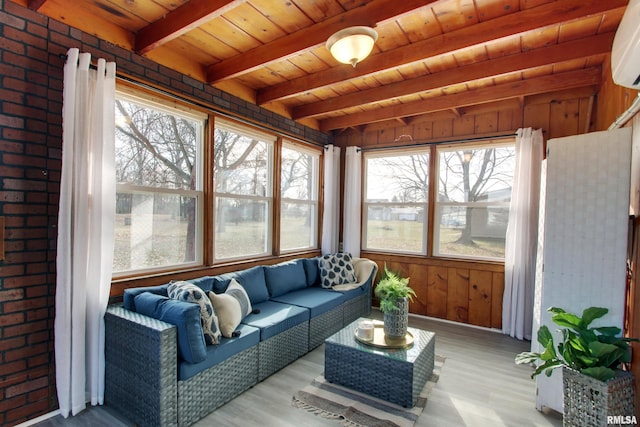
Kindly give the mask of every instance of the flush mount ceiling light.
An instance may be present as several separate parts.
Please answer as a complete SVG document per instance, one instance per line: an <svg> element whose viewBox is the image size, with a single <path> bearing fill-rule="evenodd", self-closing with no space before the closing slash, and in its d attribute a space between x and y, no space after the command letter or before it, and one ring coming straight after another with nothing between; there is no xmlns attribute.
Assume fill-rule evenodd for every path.
<svg viewBox="0 0 640 427"><path fill-rule="evenodd" d="M327 41L326 46L336 60L345 64L350 64L354 67L369 55L378 36L376 31L369 27L363 26L355 26L346 28L335 33Z"/></svg>

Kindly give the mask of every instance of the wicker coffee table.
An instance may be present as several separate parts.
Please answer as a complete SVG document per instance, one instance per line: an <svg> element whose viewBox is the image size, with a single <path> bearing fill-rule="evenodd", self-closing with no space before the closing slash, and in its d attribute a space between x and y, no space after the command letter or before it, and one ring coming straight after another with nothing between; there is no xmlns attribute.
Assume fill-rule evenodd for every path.
<svg viewBox="0 0 640 427"><path fill-rule="evenodd" d="M405 407L415 406L416 401L426 382L431 376L434 365L435 333L413 328L408 328L414 339L413 345L405 349L385 349L365 344L355 339L355 330L360 321L366 319L358 319L325 340L325 376L326 380Z"/></svg>

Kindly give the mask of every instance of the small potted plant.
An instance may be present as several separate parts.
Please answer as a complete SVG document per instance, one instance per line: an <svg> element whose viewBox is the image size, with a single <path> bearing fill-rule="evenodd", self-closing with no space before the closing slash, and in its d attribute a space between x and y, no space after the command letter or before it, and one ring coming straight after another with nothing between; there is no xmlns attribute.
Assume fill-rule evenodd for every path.
<svg viewBox="0 0 640 427"><path fill-rule="evenodd" d="M563 374L564 412L563 425L586 425L584 420L601 420L596 425L606 425L606 414L634 415L633 378L631 373L620 370L620 366L631 361L629 343L638 339L621 337L621 328L611 326L599 327L590 327L592 322L608 313L608 309L600 307L589 307L584 310L581 317L556 307L552 307L547 310L552 314L552 321L561 328L562 339L555 345L553 336L546 324L540 327L537 334L537 339L544 351L540 353L532 352L523 352L517 355L514 361L518 364L539 363L530 377L534 378L543 372L549 377L555 368L562 368ZM585 408L591 408L591 412Z"/></svg>
<svg viewBox="0 0 640 427"><path fill-rule="evenodd" d="M384 270L381 278L377 284L375 290L375 295L380 303L380 309L384 314L384 327L385 335L390 338L404 338L407 332L409 300L413 301L415 294L414 290L409 287L409 278L401 275L388 269L385 262Z"/></svg>

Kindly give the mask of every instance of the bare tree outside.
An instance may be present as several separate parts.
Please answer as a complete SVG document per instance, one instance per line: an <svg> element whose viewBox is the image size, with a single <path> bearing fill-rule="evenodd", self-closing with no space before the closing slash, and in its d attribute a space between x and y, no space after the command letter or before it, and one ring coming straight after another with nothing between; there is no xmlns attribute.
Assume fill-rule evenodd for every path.
<svg viewBox="0 0 640 427"><path fill-rule="evenodd" d="M196 129L193 121L149 108L145 106L119 99L116 103L118 118L116 128L118 142L116 164L118 181L136 185L195 190L194 171L196 156Z"/></svg>
<svg viewBox="0 0 640 427"><path fill-rule="evenodd" d="M263 254L269 251L271 222L271 205L273 197L272 171L273 143L240 133L217 125L214 134L214 173L215 211L214 252L216 259L235 258Z"/></svg>
<svg viewBox="0 0 640 427"><path fill-rule="evenodd" d="M114 259L114 272L196 261L196 223L197 198L193 193L198 190L198 150L202 141L203 121L184 115L170 113L165 109L123 97L116 100L116 149L117 209L116 251Z"/></svg>
<svg viewBox="0 0 640 427"><path fill-rule="evenodd" d="M504 256L504 242L508 218L508 213L515 163L515 151L513 146L487 146L483 147L466 147L459 149L452 148L439 150L438 198L439 244L435 246L441 254L481 256L500 258Z"/></svg>
<svg viewBox="0 0 640 427"><path fill-rule="evenodd" d="M281 208L280 229L280 247L282 251L317 247L318 178L319 174L319 154L314 154L285 145L282 149L280 179Z"/></svg>
<svg viewBox="0 0 640 427"><path fill-rule="evenodd" d="M515 151L513 145L487 146L477 147L449 148L438 149L438 188L434 242L434 251L439 255L499 258L504 257L504 243L515 162ZM367 167L365 204L367 211L366 237L365 246L370 249L379 249L426 253L426 216L429 191L429 156L425 152L402 155L398 154L366 156Z"/></svg>
<svg viewBox="0 0 640 427"><path fill-rule="evenodd" d="M422 151L404 154L395 154L383 156L377 155L366 156L366 174L365 207L366 217L365 232L366 236L364 246L368 249L374 249L413 253L426 253L427 208L429 188L429 151Z"/></svg>

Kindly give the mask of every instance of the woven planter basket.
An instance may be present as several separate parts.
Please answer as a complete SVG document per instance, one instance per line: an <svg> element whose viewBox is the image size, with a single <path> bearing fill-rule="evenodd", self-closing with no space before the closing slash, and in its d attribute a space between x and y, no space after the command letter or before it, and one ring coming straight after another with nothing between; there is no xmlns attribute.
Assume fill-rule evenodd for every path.
<svg viewBox="0 0 640 427"><path fill-rule="evenodd" d="M629 372L618 370L615 377L607 382L603 382L568 368L563 367L563 376L564 406L563 427L606 427L615 426L620 424L607 424L608 416L634 416L634 386L633 375Z"/></svg>

